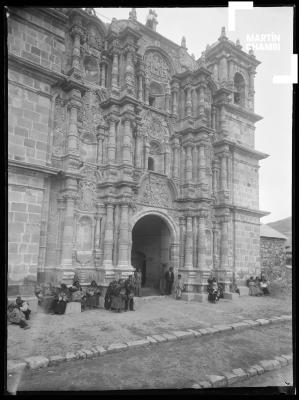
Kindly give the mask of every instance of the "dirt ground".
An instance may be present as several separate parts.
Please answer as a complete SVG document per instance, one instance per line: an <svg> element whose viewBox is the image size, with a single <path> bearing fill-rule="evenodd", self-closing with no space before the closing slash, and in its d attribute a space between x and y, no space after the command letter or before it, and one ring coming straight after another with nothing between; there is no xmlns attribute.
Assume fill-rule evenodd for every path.
<svg viewBox="0 0 299 400"><path fill-rule="evenodd" d="M41 355L48 356L60 354L64 355L68 352L99 345L104 346L117 342L124 342L142 338L148 335L164 333L170 330L197 328L226 323L233 323L245 319L251 319L264 318L291 313L291 296L277 297L255 297L243 296L234 301L222 300L217 304L180 301L176 300L171 297L162 296L158 297L136 298L135 312L116 313L102 309L86 311L79 314L59 315L51 315L40 312L33 314L30 321L31 329L25 330L16 325L7 325L7 359L21 359L28 356Z"/></svg>
<svg viewBox="0 0 299 400"><path fill-rule="evenodd" d="M140 349L133 349L115 354L108 354L98 358L71 362L53 367L49 367L36 371L25 371L18 383L18 377L12 375L8 380L8 387L17 387L21 391L30 391L58 390L62 391L75 390L111 390L189 388L194 383L205 379L206 375L213 374L220 375L225 371L230 371L235 368L247 368L264 359L272 359L279 354L288 354L292 351L291 328L290 323L281 325L270 325L263 327L256 327L245 331L215 336L207 336L198 340L193 338L175 343L165 343L155 346L150 346ZM282 384L279 374L271 381L274 386ZM288 384L292 386L292 374L286 378ZM247 381L243 381L239 386L247 386ZM265 373L262 378L266 380ZM287 385L286 381L283 385Z"/></svg>

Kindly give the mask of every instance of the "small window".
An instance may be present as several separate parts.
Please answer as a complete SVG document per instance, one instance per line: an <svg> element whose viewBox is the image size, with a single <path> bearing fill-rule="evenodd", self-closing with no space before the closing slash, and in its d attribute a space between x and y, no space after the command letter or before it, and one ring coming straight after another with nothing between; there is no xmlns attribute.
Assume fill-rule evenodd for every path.
<svg viewBox="0 0 299 400"><path fill-rule="evenodd" d="M153 107L155 106L155 97L153 96L149 96L149 105Z"/></svg>
<svg viewBox="0 0 299 400"><path fill-rule="evenodd" d="M148 170L154 171L154 162L153 158L149 157L148 160Z"/></svg>

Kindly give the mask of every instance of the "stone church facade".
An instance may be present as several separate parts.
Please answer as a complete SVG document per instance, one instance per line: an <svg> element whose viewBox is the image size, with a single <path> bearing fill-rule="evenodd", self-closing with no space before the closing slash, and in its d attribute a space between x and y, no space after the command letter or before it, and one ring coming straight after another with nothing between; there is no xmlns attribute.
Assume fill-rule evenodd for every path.
<svg viewBox="0 0 299 400"><path fill-rule="evenodd" d="M156 14L151 11L145 25L139 22L133 8L127 20L115 20L105 25L95 14L94 9L52 8L9 8L8 27L8 256L8 287L16 287L38 280L70 283L76 271L82 283L87 283L94 279L105 287L112 279L131 274L136 266L143 269L147 285L157 288L165 267L173 266L176 274L181 273L187 286L187 298L201 298L211 272L227 287L233 275L239 283L260 272L260 217L266 214L259 210L258 161L268 156L254 149L255 123L262 118L254 112L254 77L259 63L252 52L244 52L239 42L233 43L226 36L224 27L218 40L204 51L198 60L188 54L185 38L179 46L158 33Z"/></svg>

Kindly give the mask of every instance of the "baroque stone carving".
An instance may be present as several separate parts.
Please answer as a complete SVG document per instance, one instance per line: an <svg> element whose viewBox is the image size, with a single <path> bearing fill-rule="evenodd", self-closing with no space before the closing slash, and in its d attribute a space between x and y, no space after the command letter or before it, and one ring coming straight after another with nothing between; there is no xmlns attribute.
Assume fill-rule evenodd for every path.
<svg viewBox="0 0 299 400"><path fill-rule="evenodd" d="M145 66L146 72L149 78L152 79L160 81L169 81L170 79L170 68L167 62L162 56L159 52L154 51L150 51L145 54L144 62L145 60Z"/></svg>
<svg viewBox="0 0 299 400"><path fill-rule="evenodd" d="M82 97L82 107L79 112L78 119L82 122L80 135L80 139L85 142L96 142L96 134L98 125L104 125L105 123L99 105L99 100L97 94L93 91L89 91Z"/></svg>
<svg viewBox="0 0 299 400"><path fill-rule="evenodd" d="M141 114L142 120L142 130L146 136L158 140L163 143L164 142L168 142L170 134L169 131L168 125L164 118L160 116L153 114L151 111L147 110L143 110Z"/></svg>
<svg viewBox="0 0 299 400"><path fill-rule="evenodd" d="M172 203L172 195L167 183L166 179L158 176L154 176L150 174L143 183L138 197L138 202L158 207L170 207Z"/></svg>
<svg viewBox="0 0 299 400"><path fill-rule="evenodd" d="M79 184L79 191L78 198L76 203L79 210L86 211L96 211L96 204L95 200L96 194L96 186L94 182L82 181Z"/></svg>
<svg viewBox="0 0 299 400"><path fill-rule="evenodd" d="M65 146L66 124L66 108L63 100L59 97L57 97L55 101L54 118L54 124L53 147L53 154L57 156L62 156L65 152Z"/></svg>

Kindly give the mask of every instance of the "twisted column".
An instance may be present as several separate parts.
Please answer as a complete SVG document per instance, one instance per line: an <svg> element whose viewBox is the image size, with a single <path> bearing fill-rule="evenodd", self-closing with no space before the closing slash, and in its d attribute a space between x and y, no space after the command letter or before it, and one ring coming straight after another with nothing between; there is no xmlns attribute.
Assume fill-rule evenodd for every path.
<svg viewBox="0 0 299 400"><path fill-rule="evenodd" d="M136 139L135 148L135 167L138 168L142 168L142 147L143 139L142 134L139 127L138 127L136 132L136 136L135 141Z"/></svg>

